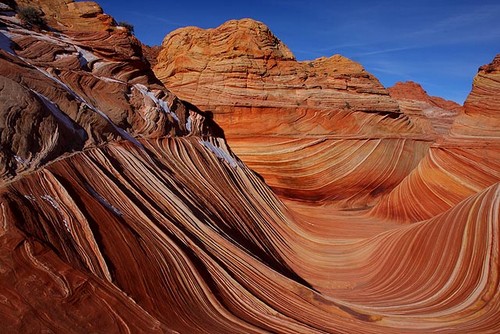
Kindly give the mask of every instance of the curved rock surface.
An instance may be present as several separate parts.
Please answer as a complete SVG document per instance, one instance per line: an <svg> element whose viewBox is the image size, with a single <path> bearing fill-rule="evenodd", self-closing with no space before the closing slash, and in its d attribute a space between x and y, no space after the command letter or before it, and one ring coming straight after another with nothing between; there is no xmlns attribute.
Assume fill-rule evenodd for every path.
<svg viewBox="0 0 500 334"><path fill-rule="evenodd" d="M217 134L222 133L211 120L192 105L183 103L167 90L154 76L147 64L142 58L140 43L133 37L122 31L86 33L33 32L22 27L17 19L5 16L6 27L0 30L0 88L2 92L0 127L1 131L0 142L0 179L10 179L20 172L33 169L62 155L100 144L115 139L124 138L136 143L135 136L154 138L168 135Z"/></svg>
<svg viewBox="0 0 500 334"><path fill-rule="evenodd" d="M0 168L0 323L2 332L117 333L499 333L499 229L500 188L494 154L499 152L492 122L497 122L498 61L481 69L464 113L458 117L449 135L425 154L432 140L400 113L368 113L367 130L379 132L373 137L362 127L325 124L325 129L310 127L326 117L311 114L295 130L282 125L283 136L232 136L232 142L244 148L252 137L255 141L246 160L256 159L267 180L279 175L269 167L275 165L281 175L301 170L298 178L313 185L307 190L296 186L296 179L275 181L287 185L282 195L298 195L282 201L228 146L221 130L209 115L170 93L152 74L136 40L121 30L88 33L32 31L22 27L15 17L0 15ZM450 156L459 161L441 197L449 200L448 207L411 217L412 225L400 224L409 218L396 210L432 200L431 181L440 182L445 168L425 167L426 161L439 161L450 170ZM390 192L388 196L372 211L358 205ZM411 179L419 172L424 185L418 198ZM398 202L390 199L406 182L412 187ZM468 192L459 190L467 175L477 187ZM266 52L276 52L287 58L287 49L283 46ZM362 120L367 110L352 112L352 118ZM355 201L359 210L338 210L338 203L352 208ZM397 162L383 164L377 161L389 157ZM364 178L368 169L376 178ZM340 136L329 132L339 127ZM387 104L395 103L384 93Z"/></svg>
<svg viewBox="0 0 500 334"><path fill-rule="evenodd" d="M413 172L373 209L373 213L378 216L404 221L414 222L430 218L452 207L465 198L478 192L487 187L500 181L500 113L500 55L497 55L491 64L481 67L474 79L472 91L464 104L464 111L457 116L449 134L432 146L428 154Z"/></svg>
<svg viewBox="0 0 500 334"><path fill-rule="evenodd" d="M3 254L9 254L4 265L5 284L11 301L20 314L27 314L25 323L6 322L14 332L26 326L63 331L67 320L72 322L75 333L105 325L111 331L135 330L148 332L168 329L183 332L240 333L275 331L285 333L356 332L389 333L432 331L455 332L496 331L500 325L495 315L498 302L498 208L500 204L500 190L498 184L465 201L449 212L433 219L404 228L386 224L384 232L359 240L306 231L269 189L226 148L221 140L192 138L141 140L147 152L128 142L120 142L89 150L56 162L5 187L2 192L1 223L4 239ZM110 316L97 323L80 322L71 315L98 310L110 304L114 305L112 313L104 309ZM57 318L43 326L37 319L38 315L28 313L35 305L44 305L44 317ZM40 283L39 292L26 296L25 288L32 279ZM78 297L87 290L100 292L82 300ZM19 272L15 268L25 268L32 276ZM371 222L357 221L368 229ZM58 307L49 306L56 299Z"/></svg>
<svg viewBox="0 0 500 334"><path fill-rule="evenodd" d="M432 135L399 110L398 105L374 76L370 74L359 64L339 55L298 63L288 48L262 23L249 19L229 21L217 28L205 30L192 27L178 29L165 37L154 71L158 78L178 96L214 113L214 119L221 125L232 148L248 165L262 175L270 186L283 198L329 203L334 200L342 207L362 207L373 204L379 196L393 188L414 168L434 139ZM352 179L358 179L353 189L340 196L337 189L345 189ZM370 178L372 169L379 169L381 177ZM376 164L361 163L364 159ZM392 159L380 159L386 154ZM357 161L350 158L355 154Z"/></svg>
<svg viewBox="0 0 500 334"><path fill-rule="evenodd" d="M498 142L500 135L498 129L500 125L500 54L498 54L490 64L481 66L473 82L473 89L464 104L465 112L460 115L452 126L450 138L490 141Z"/></svg>

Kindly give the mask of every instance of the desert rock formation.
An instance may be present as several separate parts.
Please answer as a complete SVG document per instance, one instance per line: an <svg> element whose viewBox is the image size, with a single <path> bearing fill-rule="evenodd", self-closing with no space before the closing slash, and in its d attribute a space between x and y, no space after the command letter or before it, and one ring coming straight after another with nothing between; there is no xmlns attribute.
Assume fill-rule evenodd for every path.
<svg viewBox="0 0 500 334"><path fill-rule="evenodd" d="M23 171L36 168L60 156L120 138L137 143L135 137L153 138L169 135L210 134L219 131L212 121L190 105L184 104L162 86L153 74L142 56L140 44L134 37L121 30L98 32L36 32L25 29L15 17L6 17L7 28L1 31L0 83L3 93L0 125L3 131L0 140L3 149L0 153L0 178L8 179Z"/></svg>
<svg viewBox="0 0 500 334"><path fill-rule="evenodd" d="M430 218L449 209L465 198L474 194L499 181L500 177L500 134L498 130L500 125L500 105L499 101L500 87L500 57L498 54L491 64L481 67L474 79L472 91L464 104L464 109L456 118L450 130L449 134L440 140L430 148L429 152L413 172L374 208L373 212L380 216L397 219L399 221L418 221Z"/></svg>
<svg viewBox="0 0 500 334"><path fill-rule="evenodd" d="M448 133L454 120L459 113L463 111L463 107L455 102L443 99L439 97L429 96L422 86L414 82L408 82L398 82L392 87L388 88L390 96L398 101L401 111L411 116L413 120L418 119L422 127L425 128L427 133L435 132L439 137Z"/></svg>
<svg viewBox="0 0 500 334"><path fill-rule="evenodd" d="M181 98L188 100L203 109L212 111L228 137L247 135L294 135L302 132L311 135L339 134L361 135L365 134L384 135L420 133L398 109L398 105L378 81L359 64L339 55L308 62L297 62L288 48L262 23L249 19L227 21L218 28L205 30L193 27L181 28L165 37L158 59L158 63L154 69L158 78ZM252 126L247 126L256 116L260 121Z"/></svg>
<svg viewBox="0 0 500 334"><path fill-rule="evenodd" d="M17 7L31 7L38 8L46 20L48 25L54 29L61 31L98 32L113 30L114 22L112 17L103 13L102 9L96 2L90 1L56 0L16 0Z"/></svg>
<svg viewBox="0 0 500 334"><path fill-rule="evenodd" d="M275 41L260 50L259 57L281 57L284 64L275 66L290 74L269 79L270 101L243 94L239 108L232 94L241 94L241 88L213 92L226 97L230 105L202 104L200 109L176 97L154 76L138 41L123 29L80 31L86 17L59 31L29 31L10 11L0 13L0 321L2 332L107 333L490 333L500 332L499 231L500 190L498 158L499 58L478 72L471 95L448 135L434 144L435 134L427 135L417 121L398 111L398 104L363 67L339 56L315 61L311 68L328 62L341 65L347 89L328 88L327 82L341 79L325 77L324 88L297 89L296 95L289 95L297 65L288 49L260 24L243 20L265 40ZM244 159L260 167L265 180L276 178L272 189L231 150L224 136L225 131L232 146L249 152ZM351 200L358 205L378 200L373 210L339 210L338 202ZM257 52L251 42L258 37L242 35L241 56ZM318 94L310 106L292 107L289 103ZM57 12L44 11L50 24L58 20ZM288 180L278 178L300 170L299 178ZM53 0L29 2L52 8ZM434 204L434 195L446 200L446 205ZM322 110L320 94L331 104ZM231 128L246 122L256 127ZM273 112L290 118L284 123ZM185 63L204 61L202 55ZM208 109L225 128L219 128ZM314 184L309 190L301 187L307 182ZM79 6L60 0L68 8ZM332 175L336 178L321 188ZM79 12L65 14L77 18ZM285 123L298 118L297 124Z"/></svg>
<svg viewBox="0 0 500 334"><path fill-rule="evenodd" d="M288 48L262 23L249 19L228 21L218 28L205 30L192 27L178 29L165 37L154 71L158 78L178 96L192 102L202 109L213 112L215 121L221 125L232 149L252 168L262 175L268 184L283 198L319 203L334 203L342 207L358 208L374 204L379 196L388 192L408 174L425 154L434 137L415 121L400 111L398 105L374 76L369 73L359 64L339 55L298 63ZM373 168L381 171L376 178L371 178Z"/></svg>

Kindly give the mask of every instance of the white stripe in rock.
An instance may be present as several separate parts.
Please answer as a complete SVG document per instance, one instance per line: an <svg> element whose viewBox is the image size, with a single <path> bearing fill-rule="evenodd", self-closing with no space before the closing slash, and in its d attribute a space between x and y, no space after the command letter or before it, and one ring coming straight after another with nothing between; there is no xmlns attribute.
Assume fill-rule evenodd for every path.
<svg viewBox="0 0 500 334"><path fill-rule="evenodd" d="M235 168L239 166L242 166L242 163L236 160L229 152L222 148L215 145L211 142L207 140L199 140L200 143L207 148L219 158L225 160L231 167Z"/></svg>
<svg viewBox="0 0 500 334"><path fill-rule="evenodd" d="M83 66L87 66L92 69L93 64L97 61L98 61L102 60L96 56L91 52L81 48L77 46L75 46L76 50L78 51L80 64L83 68Z"/></svg>
<svg viewBox="0 0 500 334"><path fill-rule="evenodd" d="M153 92L149 91L147 87L141 84L135 84L134 87L135 88L140 91L143 95L143 96L147 97L153 101L156 105L166 113L169 114L179 123L179 119L177 115L174 113L170 111L170 109L165 101L161 99L158 99Z"/></svg>
<svg viewBox="0 0 500 334"><path fill-rule="evenodd" d="M45 106L49 109L59 122L63 124L67 128L80 137L84 141L88 138L86 133L84 129L78 128L72 119L60 110L56 104L51 101L44 95L33 90L30 90L34 93L40 98Z"/></svg>
<svg viewBox="0 0 500 334"><path fill-rule="evenodd" d="M71 229L68 222L64 217L65 217L65 215L63 211L60 207L58 202L52 197L51 196L46 194L47 195L42 195L41 198L49 203L52 207L56 209L59 214L63 217L63 222L67 231L70 233L71 233Z"/></svg>
<svg viewBox="0 0 500 334"><path fill-rule="evenodd" d="M3 41L0 38L1 48L15 56L22 61L38 70L41 73L62 87L78 101L82 103L92 110L97 113L113 126L114 129L125 139L129 141L142 150L145 150L143 145L129 133L112 122L107 115L86 101L61 80L52 75L47 71L39 67L32 64L26 59L15 54L10 47L10 40L12 36L19 35L9 31L5 31L0 34L4 36ZM60 40L53 38L38 34L35 34L36 38L49 40L58 44L62 44L61 40L66 41L67 39L61 36ZM91 53L80 48L78 49L83 50L82 55L84 57L89 57L87 61L94 57ZM169 111L168 106L166 110ZM166 105L166 102L162 101ZM175 118L177 117L174 113Z"/></svg>
<svg viewBox="0 0 500 334"><path fill-rule="evenodd" d="M101 116L112 125L115 130L125 139L131 142L139 148L144 149L143 145L129 133L112 122L109 116L86 101L64 83L46 71L40 68L35 66L35 68L49 78L50 78L61 86L74 97L80 102L87 106L88 108L97 113Z"/></svg>

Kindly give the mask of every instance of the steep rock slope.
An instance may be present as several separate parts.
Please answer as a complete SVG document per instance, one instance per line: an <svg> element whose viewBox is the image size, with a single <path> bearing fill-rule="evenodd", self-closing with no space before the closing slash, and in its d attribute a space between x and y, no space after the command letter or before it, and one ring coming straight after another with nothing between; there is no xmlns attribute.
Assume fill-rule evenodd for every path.
<svg viewBox="0 0 500 334"><path fill-rule="evenodd" d="M359 331L370 333L415 332L434 330L455 333L498 329L500 325L495 316L499 302L498 287L498 210L500 191L497 185L465 201L446 214L408 228L396 229L355 242L346 242L302 230L284 206L259 179L230 153L221 140L192 138L141 140L145 151L128 142L116 142L80 153L54 163L9 185L2 190L1 220L3 244L3 289L19 315L13 315L10 308L0 314L13 317L4 322L13 331L29 328L50 329L56 332L84 332L92 329L145 332L164 331L226 333L275 332L286 333L349 333ZM93 324L76 315L85 314L96 317L99 311L106 315ZM471 233L477 237L460 242ZM436 277L435 266L442 268ZM304 278L313 283L313 290Z"/></svg>
<svg viewBox="0 0 500 334"><path fill-rule="evenodd" d="M121 29L94 33L77 31L59 32L36 32L25 29L15 17L4 16L5 25L0 32L0 87L2 91L0 125L0 179L10 179L20 172L35 168L62 155L107 142L114 139L124 138L136 143L134 136L153 138L167 135L210 134L216 132L221 133L211 120L203 115L193 106L182 103L157 80L142 57L140 43Z"/></svg>
<svg viewBox="0 0 500 334"><path fill-rule="evenodd" d="M424 155L433 138L398 109L398 105L378 81L360 65L340 55L299 63L288 48L262 23L249 19L229 21L217 28L205 30L192 27L178 29L165 37L154 71L159 79L177 95L194 103L202 109L213 112L215 120L222 126L231 147L248 165L262 175L268 184L283 198L312 202L336 203L344 207L362 207L373 204L376 198L394 187L412 170Z"/></svg>
<svg viewBox="0 0 500 334"><path fill-rule="evenodd" d="M445 100L439 97L429 96L422 86L412 81L406 82L398 82L393 87L387 88L391 97L397 100L402 111L406 114L412 116L412 119L418 119L422 127L426 129L426 132L435 132L439 137L448 133L454 120L459 113L463 111L463 107L453 101Z"/></svg>
<svg viewBox="0 0 500 334"><path fill-rule="evenodd" d="M152 76L139 51L133 60L124 50L135 49L136 41L119 29L107 33L33 32L22 28L13 16L2 16L0 52L3 87L0 91L2 126L2 168L6 164L0 187L0 323L4 332L109 333L415 333L429 332L452 333L499 332L499 281L498 237L500 193L498 182L463 200L450 210L431 219L407 226L345 210L334 216L328 211L292 211L276 197L272 190L229 149L218 126L204 113L176 98ZM465 118L455 133L468 124L481 126ZM479 93L473 105L485 105Z"/></svg>
<svg viewBox="0 0 500 334"><path fill-rule="evenodd" d="M399 221L418 221L432 217L452 207L468 196L474 194L491 185L500 181L500 113L500 54L491 63L480 68L473 82L473 88L464 105L464 110L456 117L449 134L432 146L428 154L411 174L374 208L372 212L377 216L395 219Z"/></svg>
<svg viewBox="0 0 500 334"><path fill-rule="evenodd" d="M58 332L67 329L66 318L73 323L71 331L83 332L88 328L117 331L137 330L148 332L153 329L172 328L181 332L261 332L263 327L270 331L275 326L291 331L306 330L304 315L298 317L284 307L288 289L308 290L281 259L280 239L269 232L286 214L267 188L216 140L190 138L143 141L144 151L131 143L119 142L86 151L56 162L37 172L12 183L2 193L2 215L3 237L7 240L3 254L8 254L5 269L7 290L20 314L25 316L22 322L6 322L15 331L25 326L32 328L48 328ZM71 315L95 312L95 303L109 316L95 325ZM28 266L39 268L35 277L41 281L34 292L26 290L33 273ZM274 303L283 317L277 317L272 308L259 301L262 297L266 303ZM103 291L75 304L89 290ZM306 298L292 296L308 313ZM233 180L235 176L248 186L239 191ZM36 305L41 305L41 313L29 314ZM46 324L40 323L40 317L50 319ZM259 279L262 274L270 278L263 281ZM129 318L122 318L133 312L137 313ZM52 289L44 292L45 283ZM10 285L7 279L20 283ZM54 309L50 304L59 301ZM18 267L26 269L18 274ZM200 189L202 179L205 187ZM337 309L338 314L346 313Z"/></svg>

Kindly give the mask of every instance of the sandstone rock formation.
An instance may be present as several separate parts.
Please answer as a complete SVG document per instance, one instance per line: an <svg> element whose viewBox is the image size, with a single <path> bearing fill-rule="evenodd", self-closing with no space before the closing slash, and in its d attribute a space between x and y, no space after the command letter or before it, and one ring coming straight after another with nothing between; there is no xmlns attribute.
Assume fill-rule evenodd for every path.
<svg viewBox="0 0 500 334"><path fill-rule="evenodd" d="M473 332L499 329L495 315L500 296L491 288L497 286L498 252L496 248L500 190L497 185L465 201L449 213L404 229L386 226L386 232L361 240L332 236L304 230L266 187L217 140L192 138L141 140L146 152L131 143L116 143L93 149L60 161L11 184L2 190L3 254L14 254L4 260L4 286L19 315L6 322L12 331L37 328L63 332L71 322L73 332L82 332L97 328L74 314L89 314L90 320L100 312L107 316L93 324L110 330L155 332L170 329L181 332L244 333L267 331L308 333L361 331L371 333L438 331ZM49 321L41 324L38 313L30 313L35 304ZM463 239L471 233L478 235L463 244ZM226 153L224 161L213 152ZM304 278L314 285L312 290ZM24 322L16 322L22 314Z"/></svg>
<svg viewBox="0 0 500 334"><path fill-rule="evenodd" d="M360 65L340 55L298 63L288 48L262 23L249 19L227 21L218 28L205 30L192 27L177 29L165 38L154 70L159 79L177 95L192 102L204 110L213 111L216 122L221 125L232 148L248 165L262 175L268 184L283 198L291 198L302 201L332 203L345 207L362 207L373 204L379 196L389 191L407 175L424 155L434 137L400 111L398 105L379 82ZM368 176L373 168L380 171L374 179Z"/></svg>
<svg viewBox="0 0 500 334"><path fill-rule="evenodd" d="M0 143L3 148L0 152L0 179L8 179L20 172L38 167L62 155L107 142L119 138L135 142L134 136L153 138L169 135L210 134L217 130L212 121L190 105L184 104L162 86L154 76L141 54L140 44L135 38L120 30L109 32L48 32L42 33L26 30L15 17L4 17L7 27L0 31L0 86L3 92L2 97L0 127L2 131Z"/></svg>
<svg viewBox="0 0 500 334"><path fill-rule="evenodd" d="M136 40L121 30L87 32L75 31L28 31L15 17L0 14L0 258L0 323L2 332L107 333L466 333L499 332L499 224L500 186L498 174L498 135L494 130L498 123L498 58L480 71L464 111L457 119L449 135L426 154L431 140L396 109L384 115L357 110L343 114L353 121L345 131L338 122L319 126L329 111L304 119L299 128L312 131L310 136L284 123L280 128L287 136L240 136L256 139L254 146L273 147L284 159L275 161L281 170L303 168L303 177L318 184L310 170L322 181L329 175L329 160L345 168L338 170L335 197L356 189L357 199L363 187L362 178L369 168L383 184L394 183L395 190L380 189L380 194L387 194L373 211L340 210L324 201L327 191L315 197L313 189L300 194L301 188L293 186L299 196L309 197L309 201L280 200L269 186L232 152L211 116L172 94L153 75ZM407 226L403 208L430 202L434 193L449 200L448 207L426 213L430 218ZM395 105L381 87L380 94L353 92L348 102L360 95L356 109L369 105L376 96L384 106ZM398 162L391 168L374 170L387 155ZM435 162L439 155L444 167L424 169L425 161ZM435 181L446 182L442 193L428 185ZM328 138L326 129L338 129L342 138ZM357 64L342 60L354 73L363 72ZM253 156L269 154L265 148L254 148ZM286 165L300 156L315 159ZM379 85L368 75L362 81L375 87ZM273 51L287 57L287 49L282 46ZM228 111L244 117L248 109ZM463 184L474 185L468 192L460 189ZM454 169L451 157L463 162ZM408 182L408 194L398 189ZM394 202L396 190L403 197ZM42 6L53 2L39 0ZM360 126L365 119L367 130Z"/></svg>
<svg viewBox="0 0 500 334"><path fill-rule="evenodd" d="M144 56L149 63L151 67L155 66L157 63L157 58L161 48L160 46L150 46L143 44L141 44L142 50L142 52Z"/></svg>
<svg viewBox="0 0 500 334"><path fill-rule="evenodd" d="M93 32L113 30L114 22L112 17L103 13L102 9L97 3L90 1L58 0L16 0L18 7L34 7L40 9L49 26L56 30L65 31Z"/></svg>
<svg viewBox="0 0 500 334"><path fill-rule="evenodd" d="M396 83L393 87L387 88L391 97L397 100L402 111L406 114L411 116L413 120L418 119L422 127L426 129L426 132L430 133L434 132L438 135L443 135L447 134L456 116L463 111L463 107L453 101L445 100L439 97L431 96L427 95L426 91L417 83L409 81L404 83L400 82Z"/></svg>
<svg viewBox="0 0 500 334"><path fill-rule="evenodd" d="M187 99L199 107L213 112L229 138L244 135L293 135L304 132L310 135L359 135L390 135L412 133L420 133L398 109L397 103L391 99L381 84L359 64L339 55L308 62L297 62L289 49L262 23L249 19L227 21L218 28L205 30L193 27L178 29L165 37L158 59L158 63L154 70L159 79L183 99ZM258 117L259 122L253 122Z"/></svg>
<svg viewBox="0 0 500 334"><path fill-rule="evenodd" d="M464 104L464 109L455 120L449 134L432 146L426 157L422 160L417 168L372 210L376 215L401 221L418 221L430 218L449 209L465 198L478 192L500 180L500 134L498 130L500 125L500 55L497 55L491 64L481 67L474 79L472 91Z"/></svg>

